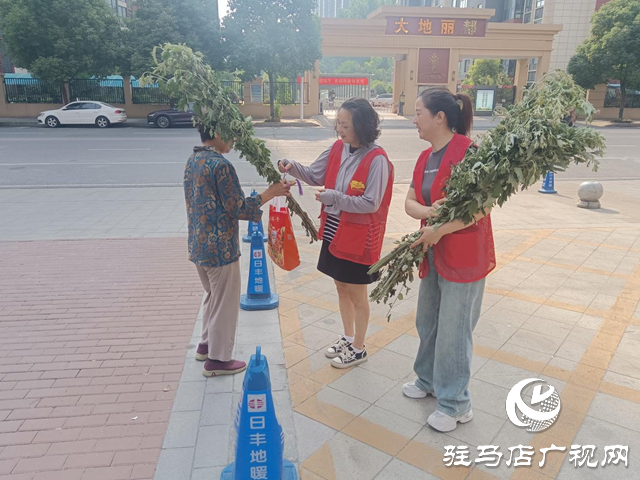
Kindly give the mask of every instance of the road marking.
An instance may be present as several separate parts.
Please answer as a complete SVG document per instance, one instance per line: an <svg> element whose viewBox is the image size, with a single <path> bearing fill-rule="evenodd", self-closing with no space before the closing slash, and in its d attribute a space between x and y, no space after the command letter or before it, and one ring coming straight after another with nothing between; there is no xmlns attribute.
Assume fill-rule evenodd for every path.
<svg viewBox="0 0 640 480"><path fill-rule="evenodd" d="M176 162L98 162L78 162L74 163L72 162L50 163L12 163L10 164L0 163L0 167L25 166L83 166L120 165L146 165L169 164L177 164L184 165L186 162Z"/></svg>

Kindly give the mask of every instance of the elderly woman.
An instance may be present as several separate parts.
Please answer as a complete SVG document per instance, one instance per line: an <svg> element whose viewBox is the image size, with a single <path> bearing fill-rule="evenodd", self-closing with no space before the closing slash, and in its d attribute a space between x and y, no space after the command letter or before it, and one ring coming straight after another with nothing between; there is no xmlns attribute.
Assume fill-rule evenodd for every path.
<svg viewBox="0 0 640 480"><path fill-rule="evenodd" d="M202 338L196 353L196 360L205 361L203 375L207 377L240 373L246 369L246 363L232 358L237 325L241 290L239 232L238 220L259 221L263 212L259 208L275 196L289 196L289 186L284 183L273 184L260 195L245 198L233 165L223 155L230 152L233 142L224 142L218 134L212 135L211 129L200 124L199 129L202 145L195 148L186 165L184 177L184 189L187 208L189 260L195 264L205 291Z"/></svg>

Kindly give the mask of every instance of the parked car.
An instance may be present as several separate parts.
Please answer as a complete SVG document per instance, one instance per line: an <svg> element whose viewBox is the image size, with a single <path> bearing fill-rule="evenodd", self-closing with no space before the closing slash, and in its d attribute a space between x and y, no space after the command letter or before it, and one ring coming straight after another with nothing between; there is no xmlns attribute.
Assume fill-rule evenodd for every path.
<svg viewBox="0 0 640 480"><path fill-rule="evenodd" d="M373 107L388 107L392 106L393 102L393 93L383 93L385 94L380 94L370 100Z"/></svg>
<svg viewBox="0 0 640 480"><path fill-rule="evenodd" d="M177 109L169 109L163 110L155 111L147 115L147 121L149 125L154 125L160 128L168 128L175 125L184 125L188 124L192 126L193 122L192 118L194 114L191 109L184 111Z"/></svg>
<svg viewBox="0 0 640 480"><path fill-rule="evenodd" d="M117 123L123 123L127 121L127 116L125 110L121 108L117 108L107 103L95 101L75 101L59 109L41 112L38 117L38 123L51 128L55 128L61 125L84 124L94 124L100 128L105 128Z"/></svg>

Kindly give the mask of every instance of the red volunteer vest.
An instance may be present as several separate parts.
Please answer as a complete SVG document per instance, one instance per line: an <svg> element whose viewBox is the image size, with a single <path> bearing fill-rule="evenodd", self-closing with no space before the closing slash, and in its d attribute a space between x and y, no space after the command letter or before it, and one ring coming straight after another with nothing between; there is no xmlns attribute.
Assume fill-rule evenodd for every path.
<svg viewBox="0 0 640 480"><path fill-rule="evenodd" d="M489 215L476 223L452 234L444 235L438 243L433 247L434 255L434 264L439 275L449 281L460 283L470 283L486 277L496 266L495 250L490 217ZM467 150L472 142L468 137L458 134L454 134L445 154L431 189L431 204L444 197L444 190L446 183L450 177L452 166L463 160ZM432 149L428 149L420 155L413 174L413 181L417 200L423 205L427 205L422 193L422 185L427 162ZM419 274L420 278L424 278L428 273L430 264L426 260L421 263ZM421 227L426 225L426 221L422 220Z"/></svg>
<svg viewBox="0 0 640 480"><path fill-rule="evenodd" d="M338 258L369 266L377 262L380 258L386 226L386 222L393 190L393 166L382 148L376 148L367 154L361 161L349 184L346 195L360 196L364 194L371 164L376 156L383 155L387 160L390 171L387 187L379 209L375 212L367 214L359 214L342 211L337 231L329 249L332 254ZM334 189L342 159L343 142L339 139L333 146L330 153L325 180L325 189ZM319 232L319 238L323 238L327 215L323 204L321 215L321 224Z"/></svg>

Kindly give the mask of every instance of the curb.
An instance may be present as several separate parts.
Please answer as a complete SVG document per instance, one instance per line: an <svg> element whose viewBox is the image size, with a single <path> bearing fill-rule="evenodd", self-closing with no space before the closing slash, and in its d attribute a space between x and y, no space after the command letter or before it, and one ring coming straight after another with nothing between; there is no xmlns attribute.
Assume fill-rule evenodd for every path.
<svg viewBox="0 0 640 480"><path fill-rule="evenodd" d="M310 128L317 128L323 126L316 122L274 122L254 121L252 125L256 128L285 128L289 127Z"/></svg>
<svg viewBox="0 0 640 480"><path fill-rule="evenodd" d="M254 121L252 125L256 128L286 128L290 127L307 128L317 128L322 126L319 122L315 121L307 122L296 122L266 123L262 121ZM43 128L48 128L43 125L38 124L36 120L24 120L8 121L5 119L0 119L0 128L7 127L20 127ZM138 119L133 119L121 124L115 125L111 128L156 128L158 127L148 125L146 120ZM91 127L91 125L63 125L58 128L68 128Z"/></svg>

